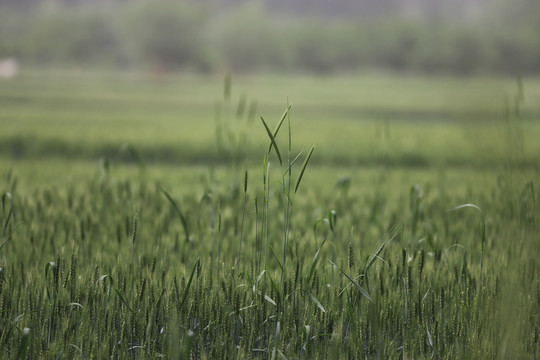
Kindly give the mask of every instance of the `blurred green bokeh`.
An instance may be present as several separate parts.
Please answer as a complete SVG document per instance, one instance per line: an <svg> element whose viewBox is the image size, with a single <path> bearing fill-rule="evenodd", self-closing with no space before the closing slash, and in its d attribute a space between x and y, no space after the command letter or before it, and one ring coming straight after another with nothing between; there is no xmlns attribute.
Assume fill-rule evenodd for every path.
<svg viewBox="0 0 540 360"><path fill-rule="evenodd" d="M177 69L206 72L223 71L290 71L327 72L376 69L428 73L464 74L483 73L529 74L540 72L540 49L537 38L540 31L540 2L533 0L497 1L473 0L456 2L447 0L398 2L391 0L373 2L340 0L333 3L296 1L175 1L165 0L63 1L31 0L21 1L3 0L0 4L0 58L14 57L24 64L35 66L84 66L118 68L146 68L158 73Z"/></svg>

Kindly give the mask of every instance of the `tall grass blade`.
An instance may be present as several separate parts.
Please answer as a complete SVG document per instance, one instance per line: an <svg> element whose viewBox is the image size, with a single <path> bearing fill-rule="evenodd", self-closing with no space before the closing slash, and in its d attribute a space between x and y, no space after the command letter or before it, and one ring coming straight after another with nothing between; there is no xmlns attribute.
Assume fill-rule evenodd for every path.
<svg viewBox="0 0 540 360"><path fill-rule="evenodd" d="M256 290L256 287L259 282L266 272L266 270L263 270L257 277L257 278L253 285L253 292L257 291Z"/></svg>
<svg viewBox="0 0 540 360"><path fill-rule="evenodd" d="M390 242L399 234L401 230L398 226L394 226L383 238L383 242L376 252L370 259L366 265L363 272L366 273L372 265L377 258L381 259L382 260L383 259L379 256L384 249L386 245Z"/></svg>
<svg viewBox="0 0 540 360"><path fill-rule="evenodd" d="M337 212L334 210L330 210L328 216L328 224L332 233L335 233L335 229L337 221Z"/></svg>
<svg viewBox="0 0 540 360"><path fill-rule="evenodd" d="M278 157L281 166L282 164L282 160L281 155L274 136L268 127L263 117L261 117L262 122L264 126L271 141L270 150L272 146L272 144L274 148Z"/></svg>
<svg viewBox="0 0 540 360"><path fill-rule="evenodd" d="M200 258L198 258L195 263L189 279L185 289L184 292L182 299L178 308L179 311L183 306L186 301L188 296L188 292L190 288L194 275L198 267L200 262Z"/></svg>
<svg viewBox="0 0 540 360"><path fill-rule="evenodd" d="M311 157L314 150L314 147L312 146L303 164L298 178L296 183L295 190L294 192L296 193L299 187L300 183L302 179L307 166L309 162Z"/></svg>
<svg viewBox="0 0 540 360"><path fill-rule="evenodd" d="M244 179L244 196L243 200L242 217L241 223L240 238L239 248L238 257L238 262L242 261L241 260L241 253L243 238L244 222L245 218L246 204L247 195L248 181L248 173L246 169Z"/></svg>
<svg viewBox="0 0 540 360"><path fill-rule="evenodd" d="M7 239L3 241L0 245L0 250L8 243L9 239L9 236Z"/></svg>
<svg viewBox="0 0 540 360"><path fill-rule="evenodd" d="M0 234L0 239L3 239L6 233L6 231L12 216L14 207L12 194L8 192L5 192L2 196L2 207L4 219L4 223L2 228L2 232ZM9 210L6 217L6 200L9 200L10 206ZM2 246L4 245L3 243Z"/></svg>
<svg viewBox="0 0 540 360"><path fill-rule="evenodd" d="M53 283L56 287L56 285L58 281L58 270L56 264L53 262L48 262L45 267L45 278L48 279L49 268L52 272L53 274Z"/></svg>
<svg viewBox="0 0 540 360"><path fill-rule="evenodd" d="M291 106L289 105L282 115L280 119L273 132L274 139L275 138L277 138L278 133L285 119L287 119L288 116L290 111ZM273 145L272 142L269 146L268 151L269 152L270 152Z"/></svg>
<svg viewBox="0 0 540 360"><path fill-rule="evenodd" d="M350 282L365 298L371 302L373 302L372 298L369 295L359 284L341 269L334 263L331 260L330 262L331 264L340 271L340 273L346 277Z"/></svg>
<svg viewBox="0 0 540 360"><path fill-rule="evenodd" d="M295 158L292 160L291 161L289 165L285 171L283 172L282 176L284 176L288 174L290 175L291 174L291 170L293 166L300 157L302 155L303 151L301 151L301 152L297 154Z"/></svg>
<svg viewBox="0 0 540 360"><path fill-rule="evenodd" d="M268 295L264 295L264 299L273 305L277 307L277 303L270 297Z"/></svg>
<svg viewBox="0 0 540 360"><path fill-rule="evenodd" d="M134 314L135 313L132 309L128 303L122 295L118 289L114 288L115 292L122 302L128 309L130 312Z"/></svg>
<svg viewBox="0 0 540 360"><path fill-rule="evenodd" d="M131 313L135 313L129 304L121 293L114 285L114 280L111 275L105 274L107 275L103 275L98 278L98 282L103 283L107 279L109 279L109 290L108 290L110 293L110 290L114 289L114 291L121 301L128 309Z"/></svg>
<svg viewBox="0 0 540 360"><path fill-rule="evenodd" d="M279 259L275 253L275 252L272 246L270 245L269 244L269 248L272 254L276 260L279 267L282 273L284 269L283 268L282 264Z"/></svg>
<svg viewBox="0 0 540 360"><path fill-rule="evenodd" d="M271 285L274 290L278 296L279 299L280 295L280 292L268 270L268 267L267 270L266 274L270 280Z"/></svg>
<svg viewBox="0 0 540 360"><path fill-rule="evenodd" d="M132 245L134 245L136 240L137 232L138 218L138 214L135 214L134 217L133 221L132 234L131 239Z"/></svg>
<svg viewBox="0 0 540 360"><path fill-rule="evenodd" d="M218 244L217 263L217 279L219 280L220 269L221 267L220 261L221 245L221 226L222 222L221 213L219 213L218 216Z"/></svg>
<svg viewBox="0 0 540 360"><path fill-rule="evenodd" d="M307 278L307 283L309 283L310 282L312 277L315 272L316 267L318 260L319 255L322 247L324 245L327 240L326 238L325 240L323 240L316 253L312 261L309 274Z"/></svg>
<svg viewBox="0 0 540 360"><path fill-rule="evenodd" d="M160 190L164 195L170 203L179 216L183 226L185 235L185 240L186 242L190 242L192 240L190 234L188 227L187 221L184 215L176 201L171 197L167 191L160 187L159 188Z"/></svg>
<svg viewBox="0 0 540 360"><path fill-rule="evenodd" d="M115 286L114 285L114 281L112 277L110 275L106 274L99 277L98 280L100 282L104 282L108 277L109 281L109 287Z"/></svg>
<svg viewBox="0 0 540 360"><path fill-rule="evenodd" d="M320 310L324 313L326 312L324 308L320 302L311 292L307 292L308 294L313 303L314 302Z"/></svg>
<svg viewBox="0 0 540 360"><path fill-rule="evenodd" d="M259 283L261 279L267 272L267 270L263 270L258 276L253 286L253 292L259 295L259 296L263 296L262 295L261 291L256 290L256 287L258 283ZM271 298L267 295L265 293L264 298L264 299L270 303L275 306L277 306L276 302Z"/></svg>
<svg viewBox="0 0 540 360"><path fill-rule="evenodd" d="M289 103L288 97L287 99L287 112L286 110L288 125L288 140L289 140L288 144L288 148L289 154L291 153L292 149L292 136L291 131L290 114L290 110L291 106Z"/></svg>

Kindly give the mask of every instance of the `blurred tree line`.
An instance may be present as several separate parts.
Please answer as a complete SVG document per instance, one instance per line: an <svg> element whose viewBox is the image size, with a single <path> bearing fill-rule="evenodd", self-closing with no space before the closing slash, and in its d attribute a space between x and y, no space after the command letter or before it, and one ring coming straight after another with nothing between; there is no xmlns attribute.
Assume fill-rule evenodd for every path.
<svg viewBox="0 0 540 360"><path fill-rule="evenodd" d="M273 70L323 72L373 69L454 74L487 73L527 74L540 72L540 0L402 0L355 0L317 1L295 0L253 1L231 0L86 0L0 0L0 58L15 57L25 64L36 66L85 66L133 68L148 67L165 70L184 69L206 72L226 70L241 71Z"/></svg>

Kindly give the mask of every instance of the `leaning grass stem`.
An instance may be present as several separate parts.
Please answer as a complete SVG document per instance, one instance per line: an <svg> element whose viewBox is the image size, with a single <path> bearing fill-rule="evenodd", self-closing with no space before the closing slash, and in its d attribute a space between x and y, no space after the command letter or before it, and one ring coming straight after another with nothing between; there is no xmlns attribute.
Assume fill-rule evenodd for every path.
<svg viewBox="0 0 540 360"><path fill-rule="evenodd" d="M257 263L257 273L261 273L261 264L262 248L261 250L262 244L262 233L260 237L259 234L259 215L258 202L256 197L254 201L255 211L255 249L256 257L253 257L256 259Z"/></svg>
<svg viewBox="0 0 540 360"><path fill-rule="evenodd" d="M264 172L264 196L263 219L263 227L264 239L265 247L264 245L265 253L265 257L264 255L265 260L264 267L266 268L268 264L268 245L269 247L268 238L268 218L270 190L269 182L270 172L270 164L267 160L269 159L266 155L264 163L265 167Z"/></svg>
<svg viewBox="0 0 540 360"><path fill-rule="evenodd" d="M285 274L285 270L287 254L288 242L290 228L290 224L293 207L292 201L289 195L290 185L290 176L287 184L283 175L282 181L284 202L283 203L283 224L284 228L283 233L284 238L283 245L282 264L281 281L283 284ZM288 158L290 163L290 155ZM290 165L289 166L289 174L290 172Z"/></svg>
<svg viewBox="0 0 540 360"><path fill-rule="evenodd" d="M57 294L58 276L58 265L54 262L47 262L45 269L45 278L48 279L48 272L50 268L52 272L52 282L51 291L47 288L46 288L49 301L49 310L50 312L48 326L47 343L47 347L49 347L51 343L52 334L53 328L52 329L53 321L53 317L55 309Z"/></svg>
<svg viewBox="0 0 540 360"><path fill-rule="evenodd" d="M132 258L131 285L132 289L131 290L131 307L134 308L135 288L135 251L135 244L137 232L137 219L138 215L135 213L133 221L133 226L131 242L132 242ZM132 327L131 338L131 346L134 346L135 342L135 331ZM131 354L134 359L135 356L135 351L132 351Z"/></svg>
<svg viewBox="0 0 540 360"><path fill-rule="evenodd" d="M13 199L12 195L8 192L7 192L3 194L1 198L3 215L4 217L4 221L0 235L0 240L4 240L4 238L8 239L9 238L6 234L7 229L14 210ZM9 200L10 204L10 208L6 217L6 210L5 212L6 205L5 203L6 199ZM5 243L4 241L0 247L0 249L2 248Z"/></svg>
<svg viewBox="0 0 540 360"><path fill-rule="evenodd" d="M219 213L218 216L218 236L217 234L218 240L218 244L217 263L217 280L219 283L219 277L221 265L220 263L221 243L221 232L222 220L221 213Z"/></svg>
<svg viewBox="0 0 540 360"><path fill-rule="evenodd" d="M282 178L283 186L284 208L284 234L283 257L282 261L283 269L281 276L282 285L284 283L284 279L286 266L286 258L292 213L293 209L293 202L291 196L291 186L292 164L291 160L292 146L292 141L290 117L290 109L291 107L287 99L287 109L288 137L287 166L287 182L284 177Z"/></svg>
<svg viewBox="0 0 540 360"><path fill-rule="evenodd" d="M241 259L241 252L242 246L243 234L245 215L246 206L247 194L248 174L247 170L246 172L245 170L244 185L244 194L243 203L242 216L240 234L240 239L238 257L238 264L240 263Z"/></svg>
<svg viewBox="0 0 540 360"><path fill-rule="evenodd" d="M133 305L135 290L134 292L135 286L134 288L135 278L135 244L137 232L137 214L135 214L133 221L133 227L131 240L132 246L131 250L132 260L132 272L131 276L132 284L131 302L133 307Z"/></svg>

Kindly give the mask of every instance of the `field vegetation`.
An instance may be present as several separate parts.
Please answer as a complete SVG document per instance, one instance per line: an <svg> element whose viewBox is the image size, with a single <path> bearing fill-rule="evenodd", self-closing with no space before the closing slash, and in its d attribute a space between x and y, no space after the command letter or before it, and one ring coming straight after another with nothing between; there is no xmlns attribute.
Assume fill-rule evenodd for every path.
<svg viewBox="0 0 540 360"><path fill-rule="evenodd" d="M408 76L360 75L346 77L268 76L219 77L178 75L159 80L150 75L28 71L0 84L0 342L3 358L200 358L322 359L326 358L537 359L540 349L539 204L539 109L540 83L537 79L479 78L428 78Z"/></svg>

